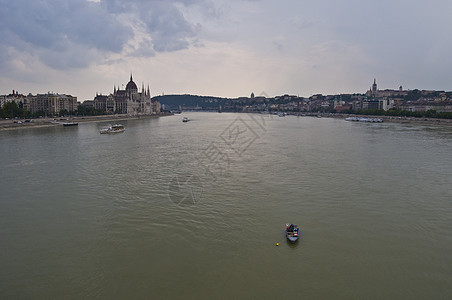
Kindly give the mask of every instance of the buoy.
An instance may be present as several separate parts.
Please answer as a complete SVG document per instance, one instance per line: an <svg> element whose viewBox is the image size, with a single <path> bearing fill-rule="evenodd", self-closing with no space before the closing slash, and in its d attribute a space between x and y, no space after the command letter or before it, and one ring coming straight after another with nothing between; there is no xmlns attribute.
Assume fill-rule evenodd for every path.
<svg viewBox="0 0 452 300"><path fill-rule="evenodd" d="M276 243L276 246L279 246L279 243Z"/></svg>

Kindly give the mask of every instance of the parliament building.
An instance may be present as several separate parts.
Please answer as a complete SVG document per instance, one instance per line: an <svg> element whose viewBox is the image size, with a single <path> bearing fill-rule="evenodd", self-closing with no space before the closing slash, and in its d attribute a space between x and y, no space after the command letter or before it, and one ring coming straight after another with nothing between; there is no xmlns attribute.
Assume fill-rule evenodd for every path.
<svg viewBox="0 0 452 300"><path fill-rule="evenodd" d="M133 79L131 74L130 79L124 90L114 87L113 93L108 95L96 95L93 105L95 109L111 113L135 115L144 115L159 114L161 110L161 106L159 102L151 99L149 86L149 84L146 91L143 84L140 92Z"/></svg>

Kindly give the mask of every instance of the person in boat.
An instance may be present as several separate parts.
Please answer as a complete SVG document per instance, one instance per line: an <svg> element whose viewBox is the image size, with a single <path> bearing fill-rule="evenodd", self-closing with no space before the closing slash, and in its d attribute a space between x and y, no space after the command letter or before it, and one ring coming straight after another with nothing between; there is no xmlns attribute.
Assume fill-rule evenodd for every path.
<svg viewBox="0 0 452 300"><path fill-rule="evenodd" d="M288 232L293 232L294 230L294 225L292 224L290 224L288 228Z"/></svg>

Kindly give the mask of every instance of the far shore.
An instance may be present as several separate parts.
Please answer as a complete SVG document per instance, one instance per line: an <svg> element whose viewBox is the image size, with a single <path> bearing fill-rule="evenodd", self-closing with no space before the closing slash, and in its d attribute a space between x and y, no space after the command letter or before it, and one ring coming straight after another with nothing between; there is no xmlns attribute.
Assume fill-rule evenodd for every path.
<svg viewBox="0 0 452 300"><path fill-rule="evenodd" d="M12 120L8 119L0 119L0 130L11 130L29 128L49 127L58 126L63 126L64 123L72 122L77 123L104 122L117 122L127 120L142 119L149 118L153 118L171 115L167 113L156 115L144 115L132 116L125 114L106 115L92 116L83 116L65 117L61 117L25 119L16 119Z"/></svg>
<svg viewBox="0 0 452 300"><path fill-rule="evenodd" d="M305 113L291 112L286 113L290 115L309 117L318 117L331 118L344 119L348 117L371 118L376 118L381 119L385 122L400 123L409 124L409 123L413 124L431 126L452 126L452 119L429 118L421 117L408 117L373 115L358 115L354 114L332 113L317 113L309 112Z"/></svg>

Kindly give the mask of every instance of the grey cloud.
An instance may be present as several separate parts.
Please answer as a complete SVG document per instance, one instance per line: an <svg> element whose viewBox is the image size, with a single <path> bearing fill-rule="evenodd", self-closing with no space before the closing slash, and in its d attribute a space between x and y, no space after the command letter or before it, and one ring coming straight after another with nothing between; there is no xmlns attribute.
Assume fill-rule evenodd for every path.
<svg viewBox="0 0 452 300"><path fill-rule="evenodd" d="M155 56L155 51L151 40L147 39L146 39L142 41L141 41L138 46L133 49L129 55L133 57L150 57Z"/></svg>
<svg viewBox="0 0 452 300"><path fill-rule="evenodd" d="M2 20L0 24L1 31L9 31L15 34L24 41L36 46L49 49L56 51L65 51L67 46L66 39L75 43L79 43L102 50L107 50L113 52L120 52L124 44L130 37L133 33L130 27L121 24L101 9L99 4L85 1L60 1L56 0L38 1L28 1L24 0L6 1L1 0L2 11Z"/></svg>
<svg viewBox="0 0 452 300"><path fill-rule="evenodd" d="M277 47L275 48L279 51L283 51L284 49L283 43L282 45L280 42L273 41L272 43L274 47Z"/></svg>
<svg viewBox="0 0 452 300"><path fill-rule="evenodd" d="M73 44L66 46L67 50L63 52L59 51L55 51L51 49L47 49L46 51L38 51L37 55L38 55L41 61L48 66L54 69L59 70L88 67L91 62L99 59L101 56L97 50L91 49L85 47L77 44ZM71 44L68 40L66 44Z"/></svg>
<svg viewBox="0 0 452 300"><path fill-rule="evenodd" d="M190 23L179 9L180 5L202 8L206 0L189 0L169 1L153 0L149 1L139 0L101 0L101 2L91 2L84 0L17 0L13 1L5 0L0 0L0 33L3 38L3 43L13 47L17 50L36 55L42 59L44 63L54 68L85 67L93 61L109 53L122 53L126 46L134 40L135 36L133 27L143 25L146 36L146 42L141 42L137 48L129 51L128 56L153 56L157 52L175 51L188 48L196 38L198 25ZM210 2L206 9L211 12L214 8ZM0 59L6 59L4 54Z"/></svg>
<svg viewBox="0 0 452 300"><path fill-rule="evenodd" d="M60 1L56 0L34 1L19 0L11 1L0 0L1 11L0 20L0 31L3 38L3 43L14 48L18 51L39 57L44 64L56 69L61 69L85 67L94 60L99 59L101 52L120 53L129 39L133 36L133 30L129 26L121 24L100 8L99 3L83 1Z"/></svg>
<svg viewBox="0 0 452 300"><path fill-rule="evenodd" d="M152 1L136 0L125 2L117 0L106 0L105 5L112 12L116 12L120 11L138 18L138 20L142 23L147 34L151 37L153 49L158 52L166 52L175 51L188 48L192 44L192 40L196 37L199 24L194 24L187 19L180 10L180 5L187 7L195 7L201 10L204 15L211 15L215 10L213 4L202 0L188 0L168 1L156 0Z"/></svg>
<svg viewBox="0 0 452 300"><path fill-rule="evenodd" d="M152 37L154 49L159 52L174 51L183 49L189 47L189 39L194 37L196 34L195 26L189 23L178 9L174 6L162 3L161 3L141 12L141 19L146 24L146 28Z"/></svg>

